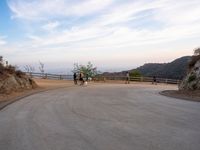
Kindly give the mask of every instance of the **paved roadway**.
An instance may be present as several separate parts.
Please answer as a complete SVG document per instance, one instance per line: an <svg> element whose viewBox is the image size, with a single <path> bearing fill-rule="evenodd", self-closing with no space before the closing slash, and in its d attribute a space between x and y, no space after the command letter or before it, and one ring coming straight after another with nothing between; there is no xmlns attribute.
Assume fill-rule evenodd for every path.
<svg viewBox="0 0 200 150"><path fill-rule="evenodd" d="M181 100L166 97L158 94L162 87L150 85L123 85L115 84L111 85L107 84L102 85L91 85L87 87L74 87L66 89L58 89L36 94L25 98L17 102L12 104L0 111L0 150L200 150L200 103ZM164 87L169 89L172 87Z"/></svg>

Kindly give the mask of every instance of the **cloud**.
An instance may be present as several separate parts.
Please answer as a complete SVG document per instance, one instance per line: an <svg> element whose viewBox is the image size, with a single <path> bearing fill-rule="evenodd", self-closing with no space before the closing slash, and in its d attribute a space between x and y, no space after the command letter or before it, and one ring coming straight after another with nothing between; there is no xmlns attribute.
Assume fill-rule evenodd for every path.
<svg viewBox="0 0 200 150"><path fill-rule="evenodd" d="M51 31L57 28L60 24L58 21L53 21L55 22L49 22L46 24L42 26L42 29L49 31Z"/></svg>
<svg viewBox="0 0 200 150"><path fill-rule="evenodd" d="M6 37L5 36L1 37L0 35L0 46L5 45L7 43L5 39Z"/></svg>
<svg viewBox="0 0 200 150"><path fill-rule="evenodd" d="M9 0L8 3L9 7L13 13L13 18L23 19L28 20L45 20L51 18L59 17L76 16L82 16L94 13L102 9L112 3L112 0L83 0L78 0L74 1L70 0L56 0L52 1L46 0L36 0L32 1L28 0Z"/></svg>
<svg viewBox="0 0 200 150"><path fill-rule="evenodd" d="M164 4L163 6L156 10L156 14L155 15L156 19L165 23L169 25L176 25L189 24L191 25L197 21L200 21L200 4L199 0L187 1L189 0L182 0L181 2L172 0L165 0L163 4Z"/></svg>
<svg viewBox="0 0 200 150"><path fill-rule="evenodd" d="M25 31L26 38L18 46L14 46L16 51L20 51L23 55L30 56L43 55L48 56L43 59L52 60L54 56L58 56L57 61L64 60L64 56L69 58L71 61L76 57L83 60L89 59L84 55L87 54L91 58L95 58L99 61L105 58L109 59L110 56L114 57L118 60L122 56L131 59L139 54L138 49L142 52L146 52L147 55L151 55L149 51L153 49L157 50L170 48L175 49L175 47L182 49L195 46L200 36L200 4L199 0L187 1L189 0L182 0L180 3L173 0L140 0L136 1L128 0L58 0L51 1L47 0L9 0L8 3L9 7L12 12L13 21L17 20L21 26L29 26L29 30ZM0 38L0 43L5 40ZM177 45L172 43L177 41ZM172 50L170 57L174 53ZM124 53L129 55L121 55ZM186 45L187 41L189 46Z"/></svg>
<svg viewBox="0 0 200 150"><path fill-rule="evenodd" d="M112 25L119 24L125 22L133 22L137 19L144 17L145 14L143 13L146 11L152 11L155 9L156 9L162 5L162 3L154 1L153 1L150 3L145 3L147 2L140 0L142 1L126 2L119 5L114 5L113 8L108 10L99 17L97 21L100 23L101 21L101 25ZM148 16L149 18L149 15Z"/></svg>
<svg viewBox="0 0 200 150"><path fill-rule="evenodd" d="M166 0L152 1L148 3L144 0L138 1L125 1L120 3L110 0L89 0L83 1L57 0L53 1L45 0L37 0L33 1L25 0L10 0L8 4L13 13L14 17L23 20L35 20L40 21L40 19L46 19L42 24L37 26L42 26L41 28L47 31L60 30L54 34L50 33L42 34L39 28L35 27L32 27L36 34L29 36L32 40L36 41L42 45L63 44L61 43L77 42L89 39L98 40L100 38L104 38L104 35L111 39L108 41L117 41L116 38L120 41L130 41L130 38L140 42L149 40L154 39L156 42L156 37L164 39L175 39L172 37L182 38L180 37L188 36L190 30L197 29L199 24L200 8L199 2L195 0L191 2L184 0L181 3L170 0ZM148 29L148 26L152 26L156 23L163 25L157 26L155 30ZM144 22L150 20L149 24L144 23L142 28L140 22ZM117 35L118 29L121 32L129 30L129 33L125 32ZM33 37L40 37L40 40L32 38ZM80 17L85 17L88 19L80 19ZM55 18L62 21L55 21ZM146 37L143 33L148 34ZM193 36L197 36L195 32ZM94 13L96 15L91 17ZM181 32L179 28L183 29ZM37 34L39 30L40 34ZM192 37L191 33L189 37ZM60 18L62 15L63 19Z"/></svg>
<svg viewBox="0 0 200 150"><path fill-rule="evenodd" d="M62 45L60 44L69 45L70 43L72 44L76 44L80 42L86 42L95 40L102 37L107 36L112 32L110 29L104 28L98 28L93 27L89 28L74 28L53 34L49 34L44 36L37 36L31 35L28 37L32 40L32 44L34 45L41 46L45 46Z"/></svg>

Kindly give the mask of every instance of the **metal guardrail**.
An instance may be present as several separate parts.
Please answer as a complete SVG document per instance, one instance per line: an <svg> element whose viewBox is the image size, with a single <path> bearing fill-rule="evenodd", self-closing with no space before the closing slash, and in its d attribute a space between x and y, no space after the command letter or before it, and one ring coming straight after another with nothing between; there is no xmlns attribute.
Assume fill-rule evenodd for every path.
<svg viewBox="0 0 200 150"><path fill-rule="evenodd" d="M24 72L28 75L35 78L51 79L64 80L73 80L73 75L66 75L45 73L40 73L28 72ZM106 80L118 80L125 81L126 79L126 77L124 76L98 76L94 78L93 77L93 81L102 81L106 82ZM175 84L179 84L181 80L173 79L160 78L156 78L156 82L158 83ZM130 81L143 82L153 82L153 77L130 77Z"/></svg>
<svg viewBox="0 0 200 150"><path fill-rule="evenodd" d="M57 74L43 73L39 73L29 72L25 72L26 74L32 77L37 78L50 79L65 80L73 80L73 75L67 75Z"/></svg>
<svg viewBox="0 0 200 150"><path fill-rule="evenodd" d="M94 80L99 81L103 81L105 82L107 80L118 80L125 81L127 78L124 76L99 76L101 77L96 77L96 79ZM156 78L156 82L159 83L175 84L179 84L181 80L173 79L160 78ZM153 77L130 77L130 81L143 82L153 82Z"/></svg>

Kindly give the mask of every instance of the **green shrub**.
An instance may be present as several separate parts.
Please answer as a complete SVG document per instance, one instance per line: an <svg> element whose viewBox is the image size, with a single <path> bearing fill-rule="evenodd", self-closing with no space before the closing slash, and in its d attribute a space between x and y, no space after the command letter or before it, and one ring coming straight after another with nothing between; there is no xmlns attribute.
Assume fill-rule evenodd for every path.
<svg viewBox="0 0 200 150"><path fill-rule="evenodd" d="M194 75L190 75L188 79L188 81L189 83L195 80L196 79L196 75L192 74Z"/></svg>
<svg viewBox="0 0 200 150"><path fill-rule="evenodd" d="M137 70L135 70L130 73L130 77L141 77L143 75Z"/></svg>

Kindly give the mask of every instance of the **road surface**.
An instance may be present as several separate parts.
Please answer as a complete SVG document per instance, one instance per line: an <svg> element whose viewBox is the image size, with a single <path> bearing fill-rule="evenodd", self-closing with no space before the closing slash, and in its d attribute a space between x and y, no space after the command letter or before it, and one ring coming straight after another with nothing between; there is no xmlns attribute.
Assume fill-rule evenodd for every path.
<svg viewBox="0 0 200 150"><path fill-rule="evenodd" d="M10 105L4 109L0 111L0 150L200 150L200 103L170 98L157 94L161 89L171 89L171 86L167 87L148 85L141 85L139 86L134 84L130 85L110 84L99 84L97 85L90 85L87 87L82 87L78 86L70 88L53 90L40 93L27 97Z"/></svg>

